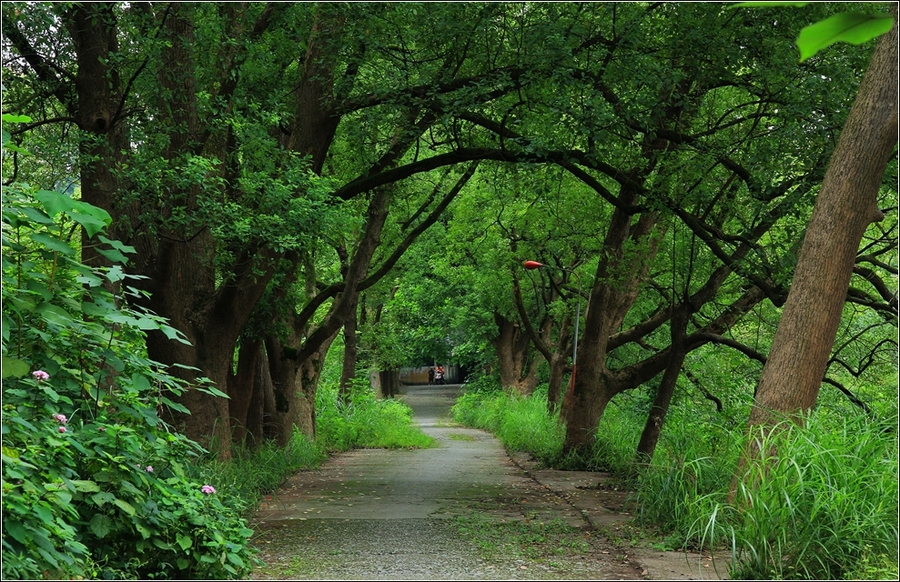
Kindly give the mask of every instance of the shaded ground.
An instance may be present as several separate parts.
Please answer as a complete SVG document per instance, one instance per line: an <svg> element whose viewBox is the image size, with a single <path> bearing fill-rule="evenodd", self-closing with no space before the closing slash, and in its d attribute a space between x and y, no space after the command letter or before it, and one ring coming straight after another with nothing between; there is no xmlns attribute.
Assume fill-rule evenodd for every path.
<svg viewBox="0 0 900 582"><path fill-rule="evenodd" d="M447 418L460 386L406 386L401 398L413 408L417 422L439 442L439 447L425 450L358 450L333 457L318 470L299 473L260 507L254 525L257 534L253 541L266 565L256 569L253 579L647 579L717 579L709 560L696 555L629 548L615 541L629 516L625 504L626 492L618 491L606 474L539 470L524 456L509 457L497 439L483 431L455 426Z"/></svg>

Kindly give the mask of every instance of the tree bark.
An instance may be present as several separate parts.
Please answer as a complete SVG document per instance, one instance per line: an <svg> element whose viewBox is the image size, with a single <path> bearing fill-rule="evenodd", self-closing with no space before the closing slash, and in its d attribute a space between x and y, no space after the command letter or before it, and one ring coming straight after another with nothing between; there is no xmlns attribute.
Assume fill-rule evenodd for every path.
<svg viewBox="0 0 900 582"><path fill-rule="evenodd" d="M830 162L801 247L792 283L767 361L762 372L748 426L774 424L780 414L787 414L796 421L815 404L835 339L861 239L868 225L884 218L877 205L877 195L885 169L897 143L898 91L897 8L895 4L892 9L896 24L878 42Z"/></svg>
<svg viewBox="0 0 900 582"><path fill-rule="evenodd" d="M601 418L610 400L624 388L606 366L609 338L618 329L637 297L639 286L657 249L658 239L651 239L645 255L635 258L629 269L622 268L625 245L628 240L640 241L650 234L658 219L656 213L645 213L633 225L631 215L617 208L613 214L604 244L585 315L584 338L579 345L577 370L574 374L571 398L563 402L568 415L564 451L587 450L592 444ZM620 197L624 204L633 204L637 198L637 193L626 191Z"/></svg>
<svg viewBox="0 0 900 582"><path fill-rule="evenodd" d="M642 463L649 463L652 459L674 392L687 351L683 341L690 313L689 305L685 305L682 309L676 310L670 323L671 349L670 359L659 385L637 448L637 462Z"/></svg>
<svg viewBox="0 0 900 582"><path fill-rule="evenodd" d="M495 312L494 318L498 328L498 335L492 341L496 351L501 384L504 389L511 389L521 395L529 395L533 393L537 385L537 367L533 355L532 343L528 334L516 323Z"/></svg>
<svg viewBox="0 0 900 582"><path fill-rule="evenodd" d="M339 396L344 403L348 403L351 390L352 382L355 376L356 369L358 341L357 334L359 293L354 292L354 297L350 309L350 313L344 324L343 332L344 340L344 355L342 367L342 372L339 387Z"/></svg>

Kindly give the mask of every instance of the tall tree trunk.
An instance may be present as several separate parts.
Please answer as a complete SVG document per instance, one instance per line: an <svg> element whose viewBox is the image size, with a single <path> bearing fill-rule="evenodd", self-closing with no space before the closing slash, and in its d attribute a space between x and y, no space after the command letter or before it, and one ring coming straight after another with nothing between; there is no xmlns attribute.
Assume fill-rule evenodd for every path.
<svg viewBox="0 0 900 582"><path fill-rule="evenodd" d="M504 389L511 389L522 395L529 395L533 393L537 383L537 369L530 336L517 323L509 320L495 312L494 318L498 328L498 335L492 341L496 351L501 384Z"/></svg>
<svg viewBox="0 0 900 582"><path fill-rule="evenodd" d="M399 394L399 370L385 370L383 371L379 371L379 376L381 388L381 393L384 398L393 398Z"/></svg>
<svg viewBox="0 0 900 582"><path fill-rule="evenodd" d="M111 55L118 50L115 8L114 3L75 3L66 15L66 23L75 46L78 68L75 79L77 94L76 124L87 137L80 143L80 174L81 196L83 201L106 210L115 217L114 201L121 188L116 170L121 160L121 153L129 147L124 121L114 119L123 97L118 69L111 65ZM82 231L82 261L89 265L109 265L109 261L97 252L96 240L91 240L87 233ZM108 230L112 239L118 238L116 221Z"/></svg>
<svg viewBox="0 0 900 582"><path fill-rule="evenodd" d="M860 242L868 224L884 218L877 205L877 195L887 163L893 154L897 143L898 93L897 5L892 7L895 23L891 30L880 38L831 159L801 247L792 283L767 361L762 372L748 426L773 424L778 417L772 413L785 413L799 421L801 411L809 410L816 401L839 324Z"/></svg>
<svg viewBox="0 0 900 582"><path fill-rule="evenodd" d="M342 367L342 372L339 387L339 396L344 403L349 402L352 381L355 377L356 369L358 341L357 335L358 311L358 300L359 294L354 292L354 297L350 308L351 312L344 325L343 331L344 341L344 357Z"/></svg>
<svg viewBox="0 0 900 582"><path fill-rule="evenodd" d="M671 352L670 359L659 385L637 448L637 462L642 463L649 463L652 459L674 392L687 351L683 341L690 313L689 306L686 305L674 312L670 322Z"/></svg>
<svg viewBox="0 0 900 582"><path fill-rule="evenodd" d="M639 241L650 235L659 217L654 213L645 213L632 226L632 216L618 208L613 212L585 314L585 332L578 351L578 364L572 389L571 405L563 403L567 410L567 423L564 447L566 451L587 450L592 445L601 418L610 400L624 388L615 378L606 365L609 338L618 329L637 297L639 286L657 250L659 237L650 237L647 254L634 258L628 269L623 267L625 243L629 240ZM636 193L625 191L619 198L628 205L638 199Z"/></svg>

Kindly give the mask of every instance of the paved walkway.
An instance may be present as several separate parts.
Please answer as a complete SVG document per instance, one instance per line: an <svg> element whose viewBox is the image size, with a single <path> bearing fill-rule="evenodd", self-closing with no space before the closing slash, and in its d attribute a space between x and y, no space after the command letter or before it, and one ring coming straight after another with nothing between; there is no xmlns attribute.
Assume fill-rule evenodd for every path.
<svg viewBox="0 0 900 582"><path fill-rule="evenodd" d="M457 533L457 519L502 522L533 520L548 523L558 519L589 532L598 527L613 529L630 517L624 510L624 492L596 487L604 475L596 473L537 470L523 455L511 459L496 438L483 431L454 426L447 418L460 386L405 386L401 398L413 408L416 421L439 442L439 447L421 450L358 450L333 457L318 470L299 473L259 509L256 542L268 566L257 571L256 578L403 579L703 579L716 578L707 562L696 555L694 564L683 553L634 551L614 547L605 537L594 535L587 553L547 563L516 556L482 558L475 546Z"/></svg>

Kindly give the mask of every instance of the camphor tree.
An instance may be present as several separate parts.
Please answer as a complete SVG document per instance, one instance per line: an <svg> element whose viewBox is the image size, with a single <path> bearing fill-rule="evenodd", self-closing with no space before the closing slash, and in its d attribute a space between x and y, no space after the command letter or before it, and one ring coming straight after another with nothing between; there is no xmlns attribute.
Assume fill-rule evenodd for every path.
<svg viewBox="0 0 900 582"><path fill-rule="evenodd" d="M192 343L178 346L158 333L148 338L148 350L157 361L180 364L187 380L203 374L231 396L230 402L191 390L178 400L192 415L173 412L169 418L188 435L227 454L232 420L284 442L295 424L311 433L316 382L325 351L357 305L356 295L390 268L392 253L383 253L384 263L370 266L395 197L421 195L421 209L399 219L411 233L438 209L452 187L430 200L413 179L402 189L394 183L447 166L502 154L473 147L473 127L462 119L553 70L547 26L562 34L575 23L576 11L556 8L567 19L551 25L543 11L523 11L521 6L460 4L425 10L415 5L105 3L54 5L4 4L3 26L10 105L34 114L35 123L16 131L18 140L63 128L85 200L110 212L113 235L139 250L129 269L140 278L146 305L172 322ZM85 259L102 262L91 241L85 240Z"/></svg>
<svg viewBox="0 0 900 582"><path fill-rule="evenodd" d="M146 306L169 319L192 343L176 345L158 332L147 339L152 358L181 365L186 381L203 374L231 396L228 401L190 390L178 401L192 412L168 417L191 437L227 453L232 433L286 441L295 425L312 434L316 385L325 353L344 324L357 314L365 292L383 279L415 237L476 180L470 163L516 167L555 166L583 185L604 210L583 217L597 226L585 256L560 253L561 266L580 265L587 307L568 419L568 448L590 445L609 399L676 367L679 354L710 342L726 343L728 327L763 297L781 304L795 236L783 219L805 211L814 185L820 183L846 103L845 87L856 56L842 53L798 70L788 40L797 34L799 16L786 9L777 20L702 4L437 4L209 4L148 3L50 4L3 3L5 105L37 120L17 130L14 139L60 143L73 173L78 173L83 198L111 213L111 234L139 250L129 270L139 276ZM662 270L667 241L681 241L688 230L695 239L689 273ZM502 273L546 250L515 235L516 249ZM105 249L85 240L85 259L101 262ZM517 318L510 276L504 318Z"/></svg>
<svg viewBox="0 0 900 582"><path fill-rule="evenodd" d="M778 421L772 413L790 414L797 422L815 404L831 354L852 276L856 274L870 283L880 295L880 300L892 308L894 319L897 312L897 295L867 264L877 260L869 253L859 253L861 240L869 225L885 218L878 202L887 163L896 156L898 104L897 6L893 5L891 13L895 21L889 32L880 37L831 159L801 246L796 267L777 332L759 383L749 425L767 425ZM855 296L867 297L867 293L856 291Z"/></svg>

